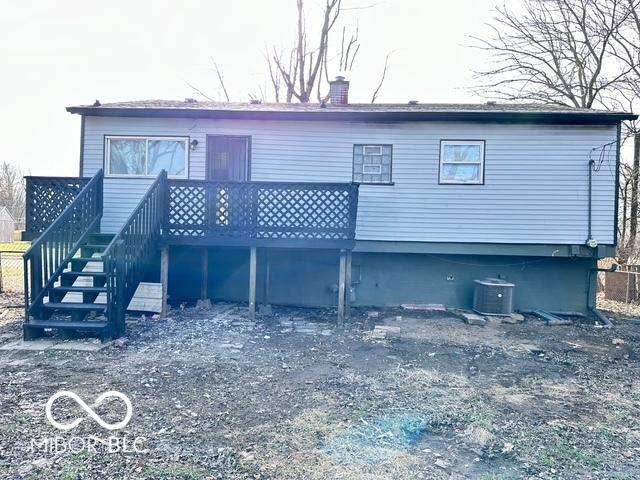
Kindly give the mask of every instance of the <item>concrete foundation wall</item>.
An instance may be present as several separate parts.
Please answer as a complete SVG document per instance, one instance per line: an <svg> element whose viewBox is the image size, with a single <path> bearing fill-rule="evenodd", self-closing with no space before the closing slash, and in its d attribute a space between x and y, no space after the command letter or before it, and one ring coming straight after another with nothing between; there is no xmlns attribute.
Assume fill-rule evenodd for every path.
<svg viewBox="0 0 640 480"><path fill-rule="evenodd" d="M448 255L385 253L353 253L353 279L354 305L379 306L393 306L405 303L442 303L451 307L471 308L473 294L473 280L488 277L501 277L515 284L514 302L517 309L534 309L587 311L588 269L595 267L595 260L588 258L568 258L484 255ZM262 249L258 251L257 301L283 305L320 306L335 305L337 300L338 252L334 250L308 250ZM249 280L248 249L237 248L209 249L208 296L214 300L247 301ZM197 299L200 295L202 272L202 249L172 247L170 261L169 293L171 301ZM265 299L267 254L269 258L269 298Z"/></svg>

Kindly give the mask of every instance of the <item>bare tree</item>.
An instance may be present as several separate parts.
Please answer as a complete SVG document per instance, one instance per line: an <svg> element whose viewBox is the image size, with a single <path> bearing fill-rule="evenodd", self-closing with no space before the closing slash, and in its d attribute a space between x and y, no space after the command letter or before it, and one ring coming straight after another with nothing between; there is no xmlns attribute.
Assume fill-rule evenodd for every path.
<svg viewBox="0 0 640 480"><path fill-rule="evenodd" d="M621 0L623 12L621 16L622 21L618 22L616 35L612 36L611 50L614 57L621 61L631 75L626 77L623 88L625 98L629 99L640 95L640 61L640 1L636 0Z"/></svg>
<svg viewBox="0 0 640 480"><path fill-rule="evenodd" d="M385 58L384 66L382 72L380 80L377 86L372 95L371 102L372 104L375 103L378 97L379 92L383 85L386 78L387 71L390 54L388 54Z"/></svg>
<svg viewBox="0 0 640 480"><path fill-rule="evenodd" d="M268 70L276 101L280 101L282 87L285 91L284 100L288 102L297 101L303 103L310 102L314 95L318 102L326 101L328 97L327 92L332 73L353 71L361 46L358 26L353 33L343 25L339 48L331 42L332 35L344 11L341 0L325 0L321 16L321 25L319 31L313 36L308 31L304 0L296 0L297 15L296 28L296 39L292 48L283 50L273 47L267 55ZM387 54L379 83L372 96L372 104L376 100L386 78L390 53ZM338 48L340 53L333 54Z"/></svg>
<svg viewBox="0 0 640 480"><path fill-rule="evenodd" d="M488 96L513 101L526 101L585 108L600 107L632 111L640 95L640 18L638 14L638 0L525 0L523 12L500 7L492 25L494 36L488 40L476 38L477 47L491 52L494 62L492 67L477 73L482 85L477 89ZM623 139L633 138L635 143L633 164L621 164L620 201L620 254L622 262L634 251L639 228L640 162L640 125L629 121L625 125Z"/></svg>
<svg viewBox="0 0 640 480"><path fill-rule="evenodd" d="M218 83L224 95L225 100L228 102L230 101L230 97L226 86L223 73L216 62L212 58L213 67L213 71L215 72ZM200 89L188 82L186 82L188 86L192 88L195 92L199 94L208 100L213 101L215 100Z"/></svg>
<svg viewBox="0 0 640 480"><path fill-rule="evenodd" d="M497 14L491 27L494 33L493 38L485 39L474 37L478 47L492 53L494 63L492 67L477 73L482 83L480 91L496 98L519 101L523 100L576 107L591 108L600 101L603 92L610 90L623 81L629 70L618 66L610 54L612 44L617 33L628 17L627 0L525 0L523 13L506 7L496 9Z"/></svg>
<svg viewBox="0 0 640 480"><path fill-rule="evenodd" d="M341 13L342 0L325 0L322 22L316 41L311 45L307 29L304 5L304 0L296 0L297 14L297 36L294 48L287 55L277 51L274 47L272 54L268 59L270 71L273 70L277 71L286 89L286 96L288 103L294 99L302 103L307 103L311 100L314 90L319 88L322 71L326 66L330 35Z"/></svg>
<svg viewBox="0 0 640 480"><path fill-rule="evenodd" d="M334 30L341 24L342 15L345 11L371 7L372 6L343 8L343 0L322 0L319 31L314 32L309 29L307 23L307 13L305 7L307 3L317 8L317 3L303 0L296 0L296 10L295 39L289 48L281 48L274 46L266 49L265 56L268 76L266 85L258 85L255 91L248 93L251 101L257 103L273 98L277 101L309 103L314 97L319 103L328 100L328 86L332 75L351 71L355 66L361 46L358 27L352 32L346 26L342 26L342 33L339 44L332 42ZM213 61L217 83L220 87L223 98L230 102L230 95L226 86L222 69ZM372 96L372 104L376 101L385 81L389 63L390 54L387 53L379 82ZM214 99L203 90L186 81L196 93L209 100ZM271 89L273 97L266 92Z"/></svg>
<svg viewBox="0 0 640 480"><path fill-rule="evenodd" d="M25 189L23 177L23 173L19 167L7 162L3 162L0 166L0 207L6 206L16 222L24 222L25 216Z"/></svg>
<svg viewBox="0 0 640 480"><path fill-rule="evenodd" d="M224 76L222 72L218 66L216 62L213 62L215 72L221 88L224 94L226 101L229 103L230 99L226 85L224 80Z"/></svg>
<svg viewBox="0 0 640 480"><path fill-rule="evenodd" d="M621 63L628 72L623 81L616 86L616 92L611 101L617 107L632 111L637 109L640 97L640 16L638 0L624 0L623 5L627 14L623 17L625 22L619 23L617 34L612 37L611 50L612 55ZM623 178L621 182L621 191L624 185L631 191L625 191L620 200L624 209L622 219L622 235L627 232L627 218L628 220L628 237L622 237L621 243L629 256L637 250L636 243L638 234L640 207L640 124L636 121L625 123L625 138L633 138L633 159L631 168L622 168ZM627 205L629 209L628 217L626 213Z"/></svg>
<svg viewBox="0 0 640 480"><path fill-rule="evenodd" d="M281 82L281 77L275 69L273 64L270 60L268 55L265 56L267 62L269 74L269 78L273 88L274 92L275 102L280 102Z"/></svg>

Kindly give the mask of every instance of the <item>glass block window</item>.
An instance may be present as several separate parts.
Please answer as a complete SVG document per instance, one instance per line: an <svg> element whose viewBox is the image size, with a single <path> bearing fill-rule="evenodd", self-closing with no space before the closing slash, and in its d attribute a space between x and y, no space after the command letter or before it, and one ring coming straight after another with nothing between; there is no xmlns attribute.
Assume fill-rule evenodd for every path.
<svg viewBox="0 0 640 480"><path fill-rule="evenodd" d="M392 180L392 145L385 145L355 144L353 152L353 181L357 183L368 184L389 184Z"/></svg>
<svg viewBox="0 0 640 480"><path fill-rule="evenodd" d="M163 169L167 171L168 175L174 178L187 178L188 158L188 137L147 137L107 136L105 140L105 162L107 175L116 176L156 177Z"/></svg>
<svg viewBox="0 0 640 480"><path fill-rule="evenodd" d="M484 184L484 157L485 141L451 140L442 140L440 151L440 170L439 172L441 184Z"/></svg>

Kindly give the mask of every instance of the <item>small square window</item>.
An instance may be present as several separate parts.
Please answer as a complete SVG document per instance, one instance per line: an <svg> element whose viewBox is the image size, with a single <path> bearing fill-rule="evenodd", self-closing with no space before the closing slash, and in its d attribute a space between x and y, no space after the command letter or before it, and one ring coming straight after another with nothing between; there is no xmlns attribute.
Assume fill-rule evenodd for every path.
<svg viewBox="0 0 640 480"><path fill-rule="evenodd" d="M374 184L387 184L391 183L392 158L392 145L360 145L354 145L353 154L353 181L357 183Z"/></svg>
<svg viewBox="0 0 640 480"><path fill-rule="evenodd" d="M440 184L484 184L484 159L485 141L451 140L442 140L440 148L440 167L439 172Z"/></svg>

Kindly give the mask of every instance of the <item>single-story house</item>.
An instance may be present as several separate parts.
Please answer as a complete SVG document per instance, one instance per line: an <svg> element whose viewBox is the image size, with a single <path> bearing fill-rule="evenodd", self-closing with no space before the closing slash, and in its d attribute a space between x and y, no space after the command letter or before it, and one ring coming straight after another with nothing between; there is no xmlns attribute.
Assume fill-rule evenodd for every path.
<svg viewBox="0 0 640 480"><path fill-rule="evenodd" d="M594 304L597 260L614 254L617 240L617 199L621 122L637 117L628 113L532 104L419 104L349 104L347 82L340 78L331 84L331 102L317 104L217 103L187 99L183 101L154 100L73 106L66 110L81 117L79 178L41 178L29 190L50 199L58 190L71 195L73 203L39 210L32 194L27 210L27 233L38 238L26 260L32 262L25 329L28 336L50 326L116 334L122 332L124 310L140 280L162 281L164 292L171 301L205 298L229 301L249 301L251 313L259 303L308 306L338 305L340 316L348 315L349 305L393 306L405 303L434 303L471 308L475 280L493 276L513 283L514 308L587 312ZM86 321L86 312L104 310L106 321ZM70 305L63 300L69 292L81 293L84 302ZM53 312L70 314L70 324L51 320Z"/></svg>

